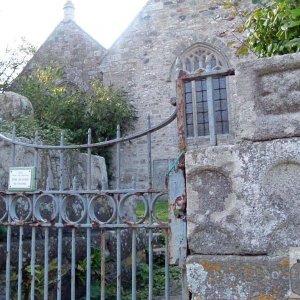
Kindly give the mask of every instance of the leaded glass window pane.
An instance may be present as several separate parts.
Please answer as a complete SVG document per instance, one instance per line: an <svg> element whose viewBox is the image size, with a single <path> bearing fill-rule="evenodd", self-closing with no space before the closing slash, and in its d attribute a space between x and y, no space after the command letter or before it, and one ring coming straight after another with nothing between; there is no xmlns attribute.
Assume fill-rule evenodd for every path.
<svg viewBox="0 0 300 300"><path fill-rule="evenodd" d="M195 129L196 127L198 136L204 136L209 135L209 126L208 109L207 98L206 79L198 79L194 81L194 84L190 81L185 82L185 99L186 121L186 128L188 137L193 137ZM226 78L224 77L213 78L213 96L215 108L215 114L216 126L217 134L225 134L229 132L228 115L227 101L226 84ZM195 119L197 123L197 127L194 126ZM195 91L192 90L194 86Z"/></svg>

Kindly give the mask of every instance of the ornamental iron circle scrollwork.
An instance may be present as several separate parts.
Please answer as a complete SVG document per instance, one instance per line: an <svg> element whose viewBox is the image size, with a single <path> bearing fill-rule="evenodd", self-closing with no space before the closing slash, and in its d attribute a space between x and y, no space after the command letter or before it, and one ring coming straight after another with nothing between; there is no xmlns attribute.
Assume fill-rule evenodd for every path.
<svg viewBox="0 0 300 300"><path fill-rule="evenodd" d="M32 204L31 200L27 197L23 195L16 195L12 200L10 204L9 211L10 216L12 220L17 221L22 221L26 222L27 221L31 218L32 214Z"/></svg>
<svg viewBox="0 0 300 300"><path fill-rule="evenodd" d="M140 224L144 222L148 215L149 210L148 203L146 199L143 195L137 195L133 193L131 193L126 195L120 200L119 204L119 208L118 210L119 216L124 223L135 225L133 224ZM139 202L142 202L144 206L144 212L143 214L137 213ZM131 198L133 198L133 201L130 201Z"/></svg>
<svg viewBox="0 0 300 300"><path fill-rule="evenodd" d="M156 195L151 204L151 211L153 218L157 223L162 224L167 223L167 221L162 220L158 218L155 207L158 201L167 201L168 203L168 193L158 193L160 194ZM166 199L160 199L164 196L166 196Z"/></svg>
<svg viewBox="0 0 300 300"><path fill-rule="evenodd" d="M4 221L7 216L8 210L8 204L7 200L5 200L1 195L0 198L0 222Z"/></svg>
<svg viewBox="0 0 300 300"><path fill-rule="evenodd" d="M91 219L95 222L99 224L106 224L110 223L115 219L117 211L117 205L116 200L112 197L108 195L102 194L104 195L97 195L92 198L89 204L88 209L88 213Z"/></svg>
<svg viewBox="0 0 300 300"><path fill-rule="evenodd" d="M49 223L55 220L58 214L58 205L57 201L53 195L49 194L42 194L37 198L35 203L34 206L34 214L37 220L45 223Z"/></svg>
<svg viewBox="0 0 300 300"><path fill-rule="evenodd" d="M78 224L83 221L86 215L87 211L87 206L86 202L87 202L83 197L77 194L70 194L63 198L63 199L61 207L61 216L64 221L69 224Z"/></svg>

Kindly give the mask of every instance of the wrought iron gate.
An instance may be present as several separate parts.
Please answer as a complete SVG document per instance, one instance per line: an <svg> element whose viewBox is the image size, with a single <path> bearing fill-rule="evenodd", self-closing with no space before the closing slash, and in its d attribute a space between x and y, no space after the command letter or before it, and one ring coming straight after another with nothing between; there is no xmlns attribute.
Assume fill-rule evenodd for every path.
<svg viewBox="0 0 300 300"><path fill-rule="evenodd" d="M2 297L6 299L79 299L78 287L78 248L84 248L85 257L81 259L81 280L85 281L84 299L94 299L91 280L93 274L97 272L99 281L99 299L123 299L123 278L131 278L131 299L138 299L137 292L140 288L137 284L138 254L142 243L147 249L146 254L148 285L147 299L155 299L153 288L155 278L153 272L154 244L159 235L164 237L164 249L160 249L165 259L164 283L162 299L170 299L170 263L179 263L183 270L182 279L184 283L184 264L186 251L185 226L184 214L174 214L177 200L185 198L183 170L175 171L169 178L170 195L168 189L156 190L152 186L153 171L152 173L151 134L171 123L176 117L176 111L169 119L155 127L151 127L150 117L148 121L148 130L123 138L118 127L116 139L93 144L89 131L87 145L65 145L62 133L60 146L44 145L38 142L38 135L33 144L23 142L13 133L11 139L0 134L0 139L11 146L11 167L24 167L15 159L18 146L34 149L32 168L35 177L39 178L39 154L44 151L59 151L59 189L51 189L48 183L43 189L28 191L14 191L10 189L0 192L0 226L6 229L6 267L1 270L0 285L0 294L2 289ZM147 137L148 186L142 189L136 188L135 179L130 189L122 189L120 180L121 168L121 143ZM92 148L112 146L116 148L116 188L110 189L103 181L100 189L93 189L91 185L92 167ZM71 150L81 150L87 149L86 161L87 167L85 188L77 188L75 177L71 188L66 189L64 178L66 153ZM162 197L169 198L170 222L163 222L157 217L155 207ZM108 263L106 239L109 234L115 237L115 266ZM115 274L116 285L113 296L108 296L107 276L109 272ZM124 246L130 254L130 269L123 273L122 264ZM24 237L30 238L31 248L25 250ZM145 210L139 216L136 209L139 202ZM97 267L92 264L95 254L100 256ZM182 299L186 299L185 284L182 284ZM93 253L95 243L99 246L100 252ZM49 259L54 255L50 252L56 253L54 261ZM143 237L141 244L139 236ZM42 245L36 243L42 240ZM68 282L64 281L67 276Z"/></svg>

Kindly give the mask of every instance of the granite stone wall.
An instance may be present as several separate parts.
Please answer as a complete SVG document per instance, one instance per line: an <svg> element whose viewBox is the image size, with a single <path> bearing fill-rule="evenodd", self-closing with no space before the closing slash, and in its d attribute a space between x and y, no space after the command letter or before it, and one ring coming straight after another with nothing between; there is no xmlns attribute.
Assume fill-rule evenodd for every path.
<svg viewBox="0 0 300 300"><path fill-rule="evenodd" d="M188 150L186 155L187 191L187 207L188 241L190 252L187 265L189 288L195 299L287 299L291 296L290 281L293 277L290 272L290 253L300 245L299 222L299 208L300 141L298 129L300 125L298 117L300 98L300 53L248 62L240 63L237 68L237 86L238 96L234 104L235 112L233 116L235 123L236 140L234 144L200 147ZM300 283L296 279L296 287Z"/></svg>

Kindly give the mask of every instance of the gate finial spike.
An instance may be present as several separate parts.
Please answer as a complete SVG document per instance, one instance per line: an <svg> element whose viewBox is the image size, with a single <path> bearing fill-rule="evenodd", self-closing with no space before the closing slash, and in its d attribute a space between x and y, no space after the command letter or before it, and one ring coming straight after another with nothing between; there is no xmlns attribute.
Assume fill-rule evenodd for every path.
<svg viewBox="0 0 300 300"><path fill-rule="evenodd" d="M108 185L105 177L103 175L101 178L101 190L104 190L108 188Z"/></svg>
<svg viewBox="0 0 300 300"><path fill-rule="evenodd" d="M120 138L121 137L121 133L120 126L118 123L117 128L117 138Z"/></svg>
<svg viewBox="0 0 300 300"><path fill-rule="evenodd" d="M148 128L151 128L151 116L149 112L147 115L147 120Z"/></svg>
<svg viewBox="0 0 300 300"><path fill-rule="evenodd" d="M48 174L46 181L46 191L49 191L50 189L50 178Z"/></svg>
<svg viewBox="0 0 300 300"><path fill-rule="evenodd" d="M77 188L77 180L76 176L74 176L72 182L72 186L74 192Z"/></svg>
<svg viewBox="0 0 300 300"><path fill-rule="evenodd" d="M87 132L88 136L88 144L91 144L92 138L91 133L92 135L92 131L90 127L88 130L88 134Z"/></svg>
<svg viewBox="0 0 300 300"><path fill-rule="evenodd" d="M64 143L64 130L61 131L60 145L63 145Z"/></svg>
<svg viewBox="0 0 300 300"><path fill-rule="evenodd" d="M37 129L35 132L35 142L37 145L38 142L39 134Z"/></svg>
<svg viewBox="0 0 300 300"><path fill-rule="evenodd" d="M134 176L132 176L132 189L135 190L136 188L136 177Z"/></svg>
<svg viewBox="0 0 300 300"><path fill-rule="evenodd" d="M16 136L16 127L14 124L12 131L12 136L14 140Z"/></svg>

